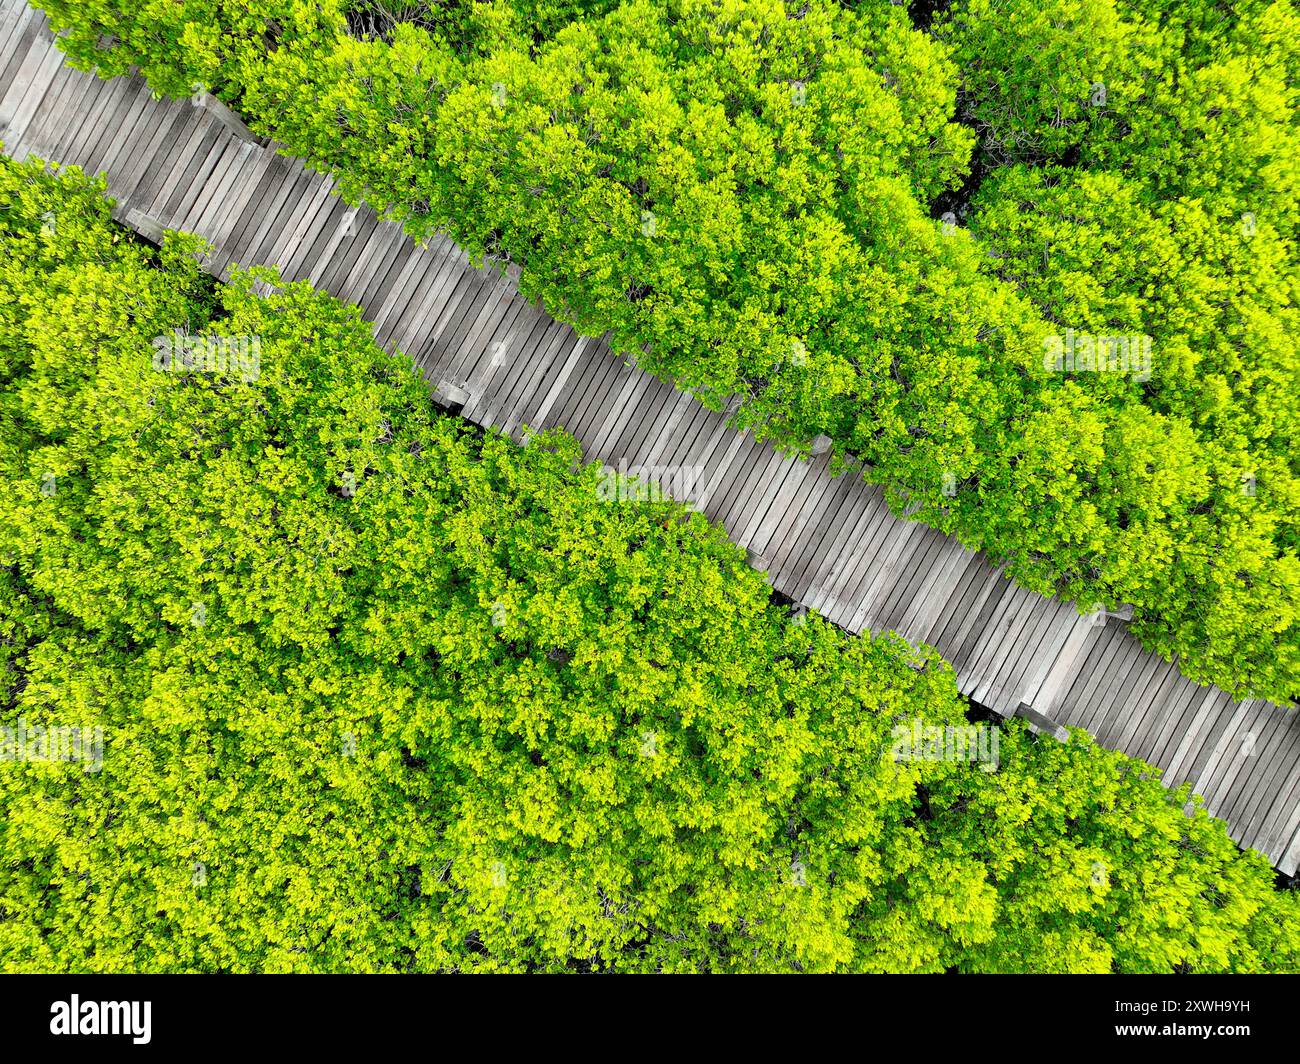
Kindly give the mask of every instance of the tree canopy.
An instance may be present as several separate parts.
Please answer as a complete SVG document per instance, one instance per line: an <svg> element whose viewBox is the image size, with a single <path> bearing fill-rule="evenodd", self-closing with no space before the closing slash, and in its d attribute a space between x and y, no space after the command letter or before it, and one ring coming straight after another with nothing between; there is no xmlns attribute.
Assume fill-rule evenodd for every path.
<svg viewBox="0 0 1300 1064"><path fill-rule="evenodd" d="M10 488L10 518L0 528L0 642L4 728L102 730L102 758L55 761L36 755L0 762L0 962L7 971L573 971L1300 970L1296 892L1275 892L1266 859L1234 848L1221 823L1184 807L1148 765L1099 750L1080 732L1063 746L1008 724L980 761L900 747L900 729L971 729L950 666L895 636L851 637L812 614L793 618L717 528L669 501L611 502L570 437L550 431L521 447L437 412L408 359L381 351L357 309L259 267L217 286L199 270L197 239L173 233L155 250L113 224L101 179L0 161L0 473Z"/></svg>
<svg viewBox="0 0 1300 1064"><path fill-rule="evenodd" d="M110 76L138 66L157 91L181 95L206 85L240 110L253 126L337 177L344 193L401 219L414 236L445 229L474 255L522 266L521 289L586 334L610 334L614 346L718 408L739 396L736 422L797 451L823 432L906 512L985 551L1025 586L1092 606L1133 604L1135 634L1198 681L1287 703L1300 689L1300 568L1297 526L1295 287L1297 16L1291 0L1220 6L1150 0L956 0L924 31L886 0L844 6L829 0L499 0L433 5L392 0L192 0L122 4L41 0L74 60ZM1142 371L1095 372L1091 351L1143 351ZM1050 357L1078 335L1088 346L1083 362Z"/></svg>

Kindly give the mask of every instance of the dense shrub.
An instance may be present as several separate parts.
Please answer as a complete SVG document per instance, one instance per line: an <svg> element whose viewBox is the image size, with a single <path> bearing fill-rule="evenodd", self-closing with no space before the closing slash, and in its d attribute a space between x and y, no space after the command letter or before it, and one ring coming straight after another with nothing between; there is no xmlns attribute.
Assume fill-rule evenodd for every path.
<svg viewBox="0 0 1300 1064"><path fill-rule="evenodd" d="M508 970L927 971L946 969L1297 969L1296 894L1271 893L1267 862L1235 850L1217 821L1187 816L1146 765L1097 750L1081 733L1066 747L1006 729L1000 764L899 758L897 727L964 724L951 668L893 636L858 640L811 616L794 623L717 529L671 503L611 504L569 437L539 434L526 449L436 414L408 359L378 350L356 309L261 269L214 288L195 265L196 241L173 235L158 253L124 237L92 180L0 163L0 472L10 489L9 518L0 528L0 653L5 666L0 725L103 728L101 761L0 760L0 958L5 970L318 971ZM236 363L172 364L157 341L178 329L192 337L257 338Z"/></svg>
<svg viewBox="0 0 1300 1064"><path fill-rule="evenodd" d="M1120 374L1093 375L1090 395L1127 412L1099 444L1130 461L1084 463L1084 477L1096 485L1061 517L1077 537L1049 548L1054 565L1084 594L1090 565L1104 570L1104 583L1140 602L1159 603L1160 621L1142 617L1139 631L1161 649L1179 654L1188 673L1238 690L1255 686L1282 700L1297 691L1300 588L1300 454L1296 445L1300 365L1295 353L1297 270L1295 239L1300 168L1300 129L1295 118L1295 12L1289 3L1234 5L1235 13L1205 5L962 0L937 32L953 42L964 75L962 98L983 135L984 178L969 214L971 227L994 257L996 271L1062 333L1150 337L1152 376L1138 387ZM1035 73L1038 62L1055 73L1050 92L1035 101L1023 94L1047 83Z"/></svg>
<svg viewBox="0 0 1300 1064"><path fill-rule="evenodd" d="M924 34L909 25L904 8L871 0L851 10L820 0L670 0L666 3L382 5L233 0L96 6L44 0L72 56L111 75L138 64L157 90L179 94L207 84L292 150L339 176L344 193L394 214L418 237L445 228L474 254L523 264L522 289L586 333L611 333L615 346L716 406L739 395L737 421L796 449L825 431L911 514L986 551L1027 587L1092 604L1133 603L1138 637L1199 681L1286 701L1300 688L1294 412L1298 363L1292 351L1297 162L1295 12L1288 1L1222 6L1106 0L959 0ZM1072 335L1146 337L1150 374L1051 372L1053 345ZM960 188L976 141L973 205Z"/></svg>

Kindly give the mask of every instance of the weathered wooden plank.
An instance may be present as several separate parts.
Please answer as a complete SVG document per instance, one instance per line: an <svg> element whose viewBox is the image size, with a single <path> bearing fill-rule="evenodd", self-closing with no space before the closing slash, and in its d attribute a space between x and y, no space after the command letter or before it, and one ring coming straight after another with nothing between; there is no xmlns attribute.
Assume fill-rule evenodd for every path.
<svg viewBox="0 0 1300 1064"><path fill-rule="evenodd" d="M697 509L706 514L712 516L713 512L710 508L712 497L719 485L727 476L732 464L747 441L748 432L725 435L719 440L720 452L706 463L704 485L696 502Z"/></svg>
<svg viewBox="0 0 1300 1064"><path fill-rule="evenodd" d="M248 155L255 147L249 143L227 137L220 144L220 150L201 192L194 197L175 222L176 228L189 232L210 233L214 231L213 222L225 203L228 195L238 176L245 172L244 165Z"/></svg>
<svg viewBox="0 0 1300 1064"><path fill-rule="evenodd" d="M1261 756L1261 763L1268 771L1259 773L1259 782L1246 806L1239 812L1234 812L1233 823L1242 831L1242 838L1267 853L1266 826L1274 807L1285 804L1284 797L1293 787L1300 787L1300 772L1297 768L1296 750L1300 747L1300 713L1294 709L1280 710L1274 707L1280 718L1274 742Z"/></svg>
<svg viewBox="0 0 1300 1064"><path fill-rule="evenodd" d="M364 280L357 293L355 303L368 309L372 307L386 296L398 273L402 262L410 253L409 243L399 232L392 228L388 228L390 235L390 246L384 249L380 255L372 265L369 277ZM310 227L314 211L312 216L304 220L303 226Z"/></svg>
<svg viewBox="0 0 1300 1064"><path fill-rule="evenodd" d="M825 473L831 457L829 451L810 458L789 456L774 479L770 490L757 497L746 520L750 523L744 535L774 561L778 556L782 558L781 569L785 569L789 556L784 547L792 531L806 511L805 527L809 521L819 527L825 519L825 509L835 498L834 479ZM774 566L769 570L775 580L777 571Z"/></svg>
<svg viewBox="0 0 1300 1064"><path fill-rule="evenodd" d="M1214 727L1203 744L1190 770L1185 776L1195 792L1203 794L1206 807L1212 814L1216 813L1222 797L1211 790L1203 791L1201 786L1214 778L1224 758L1240 752L1242 737L1241 730L1250 713L1250 703L1227 700L1217 716Z"/></svg>
<svg viewBox="0 0 1300 1064"><path fill-rule="evenodd" d="M272 169L275 157L268 152L262 151L253 154L237 185L211 223L211 230L214 249L209 267L216 276L226 278L240 242L246 229L245 222L252 212L252 205L265 193L268 173Z"/></svg>
<svg viewBox="0 0 1300 1064"><path fill-rule="evenodd" d="M626 375L618 394L604 411L599 426L590 436L590 447L594 452L602 454L607 452L608 446L633 414L640 399L653 386L654 378L647 374L630 370Z"/></svg>
<svg viewBox="0 0 1300 1064"><path fill-rule="evenodd" d="M286 279L304 280L309 276L314 263L308 261L308 257L322 230L328 226L330 217L338 200L333 194L333 184L318 176L311 191L305 198L305 209L293 219L289 236L277 250L276 255ZM255 146L245 141L245 147L250 149Z"/></svg>
<svg viewBox="0 0 1300 1064"><path fill-rule="evenodd" d="M83 76L77 82L78 88L71 93L65 108L66 115L63 123L52 132L52 137L47 139L50 149L51 158L62 163L71 150L74 140L79 137L86 137L88 128L87 120L97 101L102 99L101 92L103 83L96 78Z"/></svg>
<svg viewBox="0 0 1300 1064"><path fill-rule="evenodd" d="M28 62L38 35L45 34L46 28L44 16L29 8L23 11L10 39L8 49L0 63L0 86L9 87L17 83L24 64ZM6 151L11 152L16 149L16 144L9 144L6 140ZM6 131L0 129L0 140L5 139ZM35 65L29 66L27 77L31 76Z"/></svg>
<svg viewBox="0 0 1300 1064"><path fill-rule="evenodd" d="M276 264L269 254L278 236L276 225L289 199L304 190L309 179L293 161L277 156L268 167L268 184L260 198L255 201L256 213L251 212L248 227L239 227L232 236L229 249L231 261L245 267Z"/></svg>
<svg viewBox="0 0 1300 1064"><path fill-rule="evenodd" d="M353 302L360 289L371 279L373 270L400 244L400 237L371 212L367 211L357 240L349 246L347 256L338 255L338 268L329 274L327 280L332 290L344 301Z"/></svg>
<svg viewBox="0 0 1300 1064"><path fill-rule="evenodd" d="M756 459L765 455L764 448L751 434L747 434L738 450L732 457L725 470L719 473L709 495L709 502L706 511L711 518L721 523L727 530L730 538L735 539L734 516L735 501L738 490L755 465Z"/></svg>
<svg viewBox="0 0 1300 1064"><path fill-rule="evenodd" d="M913 641L930 643L943 612L952 598L959 594L963 575L970 563L971 554L956 540L946 539L942 558L935 569L934 577L918 591L915 599L900 619L900 631Z"/></svg>
<svg viewBox="0 0 1300 1064"><path fill-rule="evenodd" d="M192 96L190 101L192 105L202 110L223 126L233 136L237 139L254 145L262 143L262 139L253 134L240 117L221 101L209 92L203 91Z"/></svg>
<svg viewBox="0 0 1300 1064"><path fill-rule="evenodd" d="M5 0L3 7L3 19L0 23L0 60L6 60L18 50L18 39L21 35L21 30L28 19L39 18L44 19L43 13L37 11L26 3L15 0ZM39 28L48 33L48 24L42 21Z"/></svg>
<svg viewBox="0 0 1300 1064"><path fill-rule="evenodd" d="M969 615L991 569L980 555L964 550L962 556L964 562L955 572L951 589L945 593L945 599L931 628L930 642L947 657L947 651L943 648L951 648L961 624Z"/></svg>
<svg viewBox="0 0 1300 1064"><path fill-rule="evenodd" d="M942 561L951 542L937 532L927 529L919 536L922 545L913 555L911 561L881 605L881 623L886 629L901 630L903 619L910 609L914 609L922 590L942 569Z"/></svg>
<svg viewBox="0 0 1300 1064"><path fill-rule="evenodd" d="M261 160L261 173L243 209L230 226L230 230L218 252L213 264L227 276L234 266L256 264L249 254L268 211L283 188L289 165L281 158L266 151Z"/></svg>
<svg viewBox="0 0 1300 1064"><path fill-rule="evenodd" d="M1248 771L1255 765L1256 746L1264 726L1263 719L1271 707L1261 700L1247 700L1238 704L1238 723L1232 734L1226 738L1218 755L1210 761L1199 779L1194 782L1194 788L1205 795L1214 814L1225 818L1229 816L1237 796L1235 785L1244 768Z"/></svg>
<svg viewBox="0 0 1300 1064"><path fill-rule="evenodd" d="M484 407L491 412L493 423L500 431L508 432L513 426L512 422L517 413L520 394L530 368L534 368L566 335L565 327L541 315L530 313L518 337L517 355L504 364L502 373L498 374Z"/></svg>
<svg viewBox="0 0 1300 1064"><path fill-rule="evenodd" d="M1272 808L1263 820L1257 836L1259 849L1277 860L1277 854L1284 855L1278 866L1288 874L1295 875L1298 855L1292 845L1300 829L1300 772L1293 772L1289 777L1290 786L1280 790Z"/></svg>
<svg viewBox="0 0 1300 1064"><path fill-rule="evenodd" d="M416 349L418 362L432 366L443 355L429 325L431 317L458 282L463 271L454 246L443 237L435 237L424 249L428 264L420 284L393 330L394 343L404 349Z"/></svg>
<svg viewBox="0 0 1300 1064"><path fill-rule="evenodd" d="M774 553L774 563L782 574L783 586L794 601L820 612L827 578L834 575L836 561L855 541L855 533L868 518L867 510L859 497L862 488L856 478L819 478L813 484L814 495L830 517L814 524L806 511L801 511L795 525L787 531L783 542Z"/></svg>
<svg viewBox="0 0 1300 1064"><path fill-rule="evenodd" d="M1198 772L1230 720L1231 700L1223 692L1207 687L1203 699L1194 703L1195 713L1192 724L1184 734L1167 769L1172 783L1180 783L1192 779Z"/></svg>
<svg viewBox="0 0 1300 1064"><path fill-rule="evenodd" d="M533 400L536 390L544 380L561 369L572 358L574 365L580 356L584 340L567 328L561 328L553 331L546 344L531 355L512 364L512 382L510 393L504 398L502 428L505 433L513 435L526 425L533 429L537 428L539 406L544 400L544 396Z"/></svg>
<svg viewBox="0 0 1300 1064"><path fill-rule="evenodd" d="M147 205L154 197L167 175L178 162L198 125L187 112L169 110L152 135L153 141L147 151L141 153L143 157L137 172L123 177L113 185L120 200L142 206Z"/></svg>
<svg viewBox="0 0 1300 1064"><path fill-rule="evenodd" d="M447 253L442 240L431 243L428 253L434 256L432 269L425 274L421 289L412 299L404 313L401 322L393 328L393 343L403 349L415 351L417 364L429 362L434 346L434 338L426 333L424 323L429 314L438 303L444 290L448 290L460 272L453 257Z"/></svg>
<svg viewBox="0 0 1300 1064"><path fill-rule="evenodd" d="M1177 687L1171 700L1167 727L1162 735L1152 746L1151 762L1166 768L1170 765L1180 742L1192 725L1192 721L1198 709L1202 704L1207 693L1206 689L1183 677L1181 685Z"/></svg>
<svg viewBox="0 0 1300 1064"><path fill-rule="evenodd" d="M483 418L491 417L493 425L497 416L496 407L508 393L519 371L519 363L531 355L534 345L533 334L543 335L549 323L522 299L505 300L496 331L482 341L480 354L456 355L453 363L457 375L474 382L478 394L473 404Z"/></svg>
<svg viewBox="0 0 1300 1064"><path fill-rule="evenodd" d="M581 440L586 448L593 451L592 436L596 428L595 421L604 416L603 412L622 383L635 375L637 369L622 359L612 355L604 359L593 376L587 392L581 395L573 412L566 417L565 424L575 437Z"/></svg>
<svg viewBox="0 0 1300 1064"><path fill-rule="evenodd" d="M40 58L27 91L23 93L11 116L6 113L6 104L0 101L0 140L11 140L17 145L22 145L28 126L54 84L55 78L62 66L62 53L50 42L38 37L39 48L33 48L32 55ZM17 86L11 86L11 93Z"/></svg>
<svg viewBox="0 0 1300 1064"><path fill-rule="evenodd" d="M114 182L123 199L137 200L136 192L150 174L155 173L165 165L176 144L186 136L187 127L180 113L153 108L146 108L146 120L136 123L135 130L126 144L121 163L117 165L121 172Z"/></svg>
<svg viewBox="0 0 1300 1064"><path fill-rule="evenodd" d="M114 183L123 185L132 177L142 170L155 145L149 145L147 150L142 148L143 135L156 126L165 114L147 94L136 92L132 97L127 115L119 135L114 138L113 145L103 161L102 168L113 175Z"/></svg>
<svg viewBox="0 0 1300 1064"><path fill-rule="evenodd" d="M862 509L855 533L844 545L843 551L836 559L829 571L819 576L815 583L819 594L806 600L808 604L836 623L848 624L855 612L857 603L853 592L870 568L867 559L874 557L890 525L889 516L877 489L869 486L859 497Z"/></svg>
<svg viewBox="0 0 1300 1064"><path fill-rule="evenodd" d="M918 529L909 539L895 576L889 584L881 589L876 607L876 620L873 627L888 630L896 629L907 602L932 565L934 556L939 552L942 538L929 530Z"/></svg>
<svg viewBox="0 0 1300 1064"><path fill-rule="evenodd" d="M502 325L517 307L511 306L517 302L513 297L513 283L506 277L501 277L493 284L490 297L463 339L458 357L462 359L467 377L480 377L501 367L509 356L502 339L506 330Z"/></svg>
<svg viewBox="0 0 1300 1064"><path fill-rule="evenodd" d="M126 111L128 102L133 98L131 79L115 78L106 83L110 88L103 105L83 129L85 136L79 139L77 150L79 161L87 173L96 173L103 169L103 162Z"/></svg>
<svg viewBox="0 0 1300 1064"><path fill-rule="evenodd" d="M371 263L386 250L392 246L393 234L372 211L367 210L361 214L362 227L358 237L348 248L347 256L340 255L335 269L327 275L326 281L331 291L344 301L351 301L358 285L368 276Z"/></svg>
<svg viewBox="0 0 1300 1064"><path fill-rule="evenodd" d="M470 353L467 349L468 338L478 327L483 318L490 315L500 291L501 277L492 270L481 270L474 273L475 283L474 288L457 312L450 317L443 335L443 342L462 374L467 375L472 371L469 366Z"/></svg>
<svg viewBox="0 0 1300 1064"><path fill-rule="evenodd" d="M148 97L134 90L138 87L139 79L117 79L123 86L122 96L113 109L110 123L102 130L94 146L85 145L78 150L88 172L104 172L116 179L118 174L115 164L120 157L135 125L146 112L154 110Z"/></svg>
<svg viewBox="0 0 1300 1064"><path fill-rule="evenodd" d="M1140 726L1142 714L1148 704L1147 693L1152 687L1158 687L1164 673L1164 662L1140 652L1135 654L1132 667L1125 678L1119 683L1115 694L1105 709L1103 722L1098 728L1098 740L1106 743L1106 736L1112 742L1125 732L1132 734Z"/></svg>
<svg viewBox="0 0 1300 1064"><path fill-rule="evenodd" d="M826 616L850 630L862 630L863 622L860 609L874 577L881 575L892 548L899 542L903 530L896 528L879 492L872 489L866 497L873 520L869 534L863 537L856 543L834 582L825 586L827 602L825 610Z"/></svg>
<svg viewBox="0 0 1300 1064"><path fill-rule="evenodd" d="M645 453L649 446L646 442L647 437L667 420L669 409L679 393L671 385L655 378L645 396L615 441L611 444L610 453L616 456L626 457L629 462L644 464Z"/></svg>
<svg viewBox="0 0 1300 1064"><path fill-rule="evenodd" d="M1142 751L1147 749L1143 739L1148 730L1165 709L1167 700L1173 691L1178 677L1177 669L1169 662L1159 660L1153 663L1148 683L1141 694L1131 700L1133 710L1116 740L1126 744L1122 748L1138 757L1146 757Z"/></svg>
<svg viewBox="0 0 1300 1064"><path fill-rule="evenodd" d="M1251 837L1246 829L1249 822L1248 812L1261 784L1268 781L1271 775L1270 768L1277 763L1273 759L1287 730L1285 714L1274 712L1277 708L1262 700L1257 700L1255 717L1246 734L1237 762L1213 786L1226 797L1220 807L1222 816L1239 827L1243 840L1249 844Z"/></svg>
<svg viewBox="0 0 1300 1064"><path fill-rule="evenodd" d="M202 134L198 147L181 173L168 179L173 181L170 187L164 187L157 198L157 205L148 213L159 218L170 227L174 227L175 221L181 216L183 209L199 190L199 174L209 174L225 136L220 129L208 124Z"/></svg>
<svg viewBox="0 0 1300 1064"><path fill-rule="evenodd" d="M976 609L968 620L962 622L952 648L952 655L949 659L953 665L964 688L968 691L972 674L966 667L967 663L986 637L990 626L1003 606L1004 600L1013 590L1010 582L994 570L987 577L985 592Z"/></svg>
<svg viewBox="0 0 1300 1064"><path fill-rule="evenodd" d="M1287 875L1295 877L1297 870L1297 866L1300 862L1300 831L1298 829L1291 845L1280 859L1275 858L1278 868ZM1296 822L1300 825L1300 810L1297 810Z"/></svg>
<svg viewBox="0 0 1300 1064"><path fill-rule="evenodd" d="M546 423L551 409L563 391L574 370L580 363L584 350L590 342L588 338L580 338L578 342L568 354L564 363L554 380L554 386L537 409L533 419L539 429L547 427Z"/></svg>
<svg viewBox="0 0 1300 1064"><path fill-rule="evenodd" d="M48 156L52 138L69 123L69 100L83 83L84 76L66 65L59 65L51 89L45 96L20 140L20 145L26 152L44 157ZM158 113L154 108L149 113ZM0 49L0 55L6 54Z"/></svg>
<svg viewBox="0 0 1300 1064"><path fill-rule="evenodd" d="M990 690L1006 657L1018 644L1023 632L1031 625L1039 602L1037 598L1022 595L1014 585L1009 585L1001 604L988 626L983 640L969 662L969 673L978 679L970 695L975 701L986 705Z"/></svg>
<svg viewBox="0 0 1300 1064"><path fill-rule="evenodd" d="M982 668L983 677L973 696L980 703L1004 713L1012 713L1021 702L1018 688L1026 657L1032 657L1038 654L1044 638L1057 614L1058 603L1038 596L1028 596L1026 601L1019 601L1015 608L1020 617L1016 624L1008 628L1007 636L990 659Z"/></svg>
<svg viewBox="0 0 1300 1064"><path fill-rule="evenodd" d="M799 460L765 448L758 460L758 474L745 480L737 494L735 532L738 542L753 546L761 552L767 545L765 536L760 543L757 534L771 507L794 493L807 474L806 467Z"/></svg>
<svg viewBox="0 0 1300 1064"><path fill-rule="evenodd" d="M1090 707L1087 728L1098 740L1111 729L1113 723L1111 712L1117 698L1139 674L1146 660L1140 653L1134 640L1125 637L1126 633L1117 630L1117 657L1105 677L1105 683L1094 699L1094 705Z"/></svg>
<svg viewBox="0 0 1300 1064"><path fill-rule="evenodd" d="M375 310L373 315L376 339L382 346L389 347L392 325L400 319L402 313L414 295L422 274L430 265L424 254L417 249L408 249L408 253L402 258L400 271L393 281L383 301ZM313 267L326 239L338 223L340 217L332 208L317 228L314 239L305 250L305 264ZM331 198L329 206L334 209L343 205L335 198Z"/></svg>
<svg viewBox="0 0 1300 1064"><path fill-rule="evenodd" d="M538 319L522 299L502 300L500 317L494 331L484 340L482 353L475 358L465 360L463 375L473 383L477 398L474 403L475 411L481 411L500 394L501 390L508 386L508 380L532 329L537 325Z"/></svg>
<svg viewBox="0 0 1300 1064"><path fill-rule="evenodd" d="M1095 738L1106 728L1106 710L1123 680L1137 662L1133 641L1124 638L1125 632L1108 625L1105 630L1108 637L1113 643L1114 649L1108 665L1099 678L1099 684L1092 694L1089 704L1082 709L1081 723Z"/></svg>
<svg viewBox="0 0 1300 1064"><path fill-rule="evenodd" d="M1089 628L1089 634L1080 652L1081 658L1079 668L1069 673L1062 685L1060 696L1056 701L1051 716L1065 724L1082 728L1083 724L1079 719L1080 709L1088 704L1088 689L1090 684L1095 684L1103 662L1108 655L1113 653L1114 647L1104 628Z"/></svg>
<svg viewBox="0 0 1300 1064"><path fill-rule="evenodd" d="M480 275L474 269L460 269L454 284L449 290L449 295L444 299L433 314L425 322L426 330L435 338L439 348L452 354L447 341L449 334L457 315L462 312L467 300L471 301L480 289Z"/></svg>

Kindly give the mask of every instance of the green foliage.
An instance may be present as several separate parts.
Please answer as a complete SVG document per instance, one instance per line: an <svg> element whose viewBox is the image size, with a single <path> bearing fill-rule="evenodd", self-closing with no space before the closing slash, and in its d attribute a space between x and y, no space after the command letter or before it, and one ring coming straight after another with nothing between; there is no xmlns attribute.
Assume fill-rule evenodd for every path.
<svg viewBox="0 0 1300 1064"><path fill-rule="evenodd" d="M936 36L952 42L962 78L963 118L980 133L982 149L997 163L1060 157L1084 144L1101 143L1123 133L1122 118L1133 105L1147 95L1149 79L1159 74L1160 35L1113 0L957 0L935 28Z"/></svg>
<svg viewBox="0 0 1300 1064"><path fill-rule="evenodd" d="M970 226L995 257L998 276L1028 299L1059 332L1150 337L1153 370L1147 382L1109 373L1077 378L1104 430L1092 459L1077 466L1087 489L1058 517L1080 533L1072 543L1049 545L1052 564L1079 597L1100 587L1138 605L1137 631L1149 644L1177 655L1189 676L1240 691L1254 688L1282 701L1295 694L1300 667L1299 454L1294 396L1300 392L1300 368L1290 336L1296 330L1296 180L1300 143L1292 88L1295 12L1288 2L1240 5L1231 19L1220 9L1184 4L996 5L1004 17L992 18L989 3L957 4L940 32L964 61L963 100L985 132L984 152L996 165L985 178L971 207ZM1063 73L1075 69L1073 100L1088 76L1106 82L1105 100L1063 110L1052 102L1030 105L1014 93L1043 83L1041 63ZM1133 421L1137 407L1157 415Z"/></svg>
<svg viewBox="0 0 1300 1064"><path fill-rule="evenodd" d="M426 0L352 0L347 5L347 25L352 36L391 38L397 26L405 24L419 27L435 39L463 55L487 55L506 46L525 51L542 44L572 22L601 16L618 6L619 0L443 0L431 3Z"/></svg>
<svg viewBox="0 0 1300 1064"><path fill-rule="evenodd" d="M1094 745L1083 731L1072 730L1070 742L1038 741L1021 725L1004 729L999 772L942 781L931 795L933 839L947 852L980 854L1000 895L999 926L996 937L962 951L959 968L987 972L1055 972L1294 971L1299 894L1272 891L1267 861L1255 852L1240 854L1184 786L1170 793L1150 765Z"/></svg>
<svg viewBox="0 0 1300 1064"><path fill-rule="evenodd" d="M823 431L908 513L987 552L1027 587L1092 604L1133 604L1138 636L1197 680L1286 702L1300 689L1294 434L1294 233L1300 152L1294 108L1297 15L1288 0L1221 7L1157 0L961 0L925 35L894 5L730 0L573 4L500 0L443 5L225 0L119 6L45 0L69 54L112 75L136 63L157 91L181 94L206 84L291 150L338 176L343 194L400 217L415 238L445 229L476 256L522 265L521 289L587 334L609 334L615 347L716 407L738 395L736 422L795 450ZM1150 336L1153 368L1149 381L1114 373L1046 373L1044 346L1063 331ZM966 176L976 135L976 199L963 227L930 217Z"/></svg>
<svg viewBox="0 0 1300 1064"><path fill-rule="evenodd" d="M1266 862L1237 852L1216 820L1189 819L1143 765L1076 739L1066 748L1008 729L999 766L898 757L896 727L965 723L951 668L893 636L851 638L812 615L794 624L717 528L671 503L608 504L570 437L546 432L522 449L435 413L408 359L378 350L357 310L258 268L214 289L196 266L197 240L172 234L158 253L123 237L95 183L73 169L55 178L38 162L0 164L2 344L0 467L11 501L0 537L0 654L5 665L3 725L102 727L102 762L0 761L0 965L14 971L940 971L1053 967L1050 943L1077 943L1079 964L1110 970L1300 968L1295 895L1270 894ZM257 338L258 362L167 371L155 340L173 333ZM1076 875L1092 859L1113 868L1104 907ZM1117 905L1134 907L1142 934L1113 920Z"/></svg>
<svg viewBox="0 0 1300 1064"><path fill-rule="evenodd" d="M745 421L799 446L825 425L854 422L863 383L856 352L877 337L910 335L935 282L898 250L930 240L924 203L961 179L971 135L951 121L953 72L942 49L911 29L902 10L884 4L855 14L819 0L794 17L778 0L681 0L670 5L626 4L602 18L573 22L534 51L505 35L491 54L459 54L445 33L427 31L419 20L396 22L380 36L354 34L334 3L206 9L170 5L155 17L149 6L125 15L50 5L56 25L77 24L63 46L87 64L96 60L101 32L117 38L114 56L138 64L157 90L171 92L201 81L240 105L249 120L340 177L342 191L402 218L415 237L445 227L473 253L524 264L523 289L584 331L610 332L621 351L651 350L644 363L719 405L737 391L746 397ZM181 38L212 41L199 54ZM917 308L902 306L914 288Z"/></svg>
<svg viewBox="0 0 1300 1064"><path fill-rule="evenodd" d="M571 439L548 433L524 450L436 415L408 360L378 351L356 311L298 284L260 300L246 274L209 295L186 240L169 240L157 262L113 227L97 186L74 172L56 183L33 164L0 168L5 243L6 431L0 463L13 500L3 534L8 724L102 726L106 740L102 771L36 762L4 763L0 949L6 968L45 970L714 970L937 969L950 935L988 934L989 890L914 872L926 855L915 790L950 767L889 760L894 718L962 719L949 668L894 639L855 640L816 619L790 626L762 580L715 528L672 504L608 505ZM158 372L152 339L174 329L259 338L258 374ZM887 898L923 900L900 914Z"/></svg>

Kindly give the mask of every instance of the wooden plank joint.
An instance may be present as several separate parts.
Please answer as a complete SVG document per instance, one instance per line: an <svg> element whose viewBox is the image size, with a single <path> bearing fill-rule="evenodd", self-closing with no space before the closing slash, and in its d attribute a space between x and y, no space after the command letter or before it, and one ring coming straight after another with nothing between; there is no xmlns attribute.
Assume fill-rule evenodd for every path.
<svg viewBox="0 0 1300 1064"><path fill-rule="evenodd" d="M160 245L166 228L160 220L147 214L136 208L129 208L125 214L125 223L140 235L151 242Z"/></svg>
<svg viewBox="0 0 1300 1064"><path fill-rule="evenodd" d="M190 98L192 105L208 113L238 138L256 144L261 144L264 139L256 136L236 113L211 93L204 90L195 92Z"/></svg>
<svg viewBox="0 0 1300 1064"><path fill-rule="evenodd" d="M1069 733L1065 727L1047 717L1025 703L1021 703L1016 710L1015 715L1025 719L1041 731L1051 735L1059 741L1068 741Z"/></svg>
<svg viewBox="0 0 1300 1064"><path fill-rule="evenodd" d="M459 413L470 400L471 396L467 389L463 387L444 380L439 385L435 392L434 401L452 413Z"/></svg>

